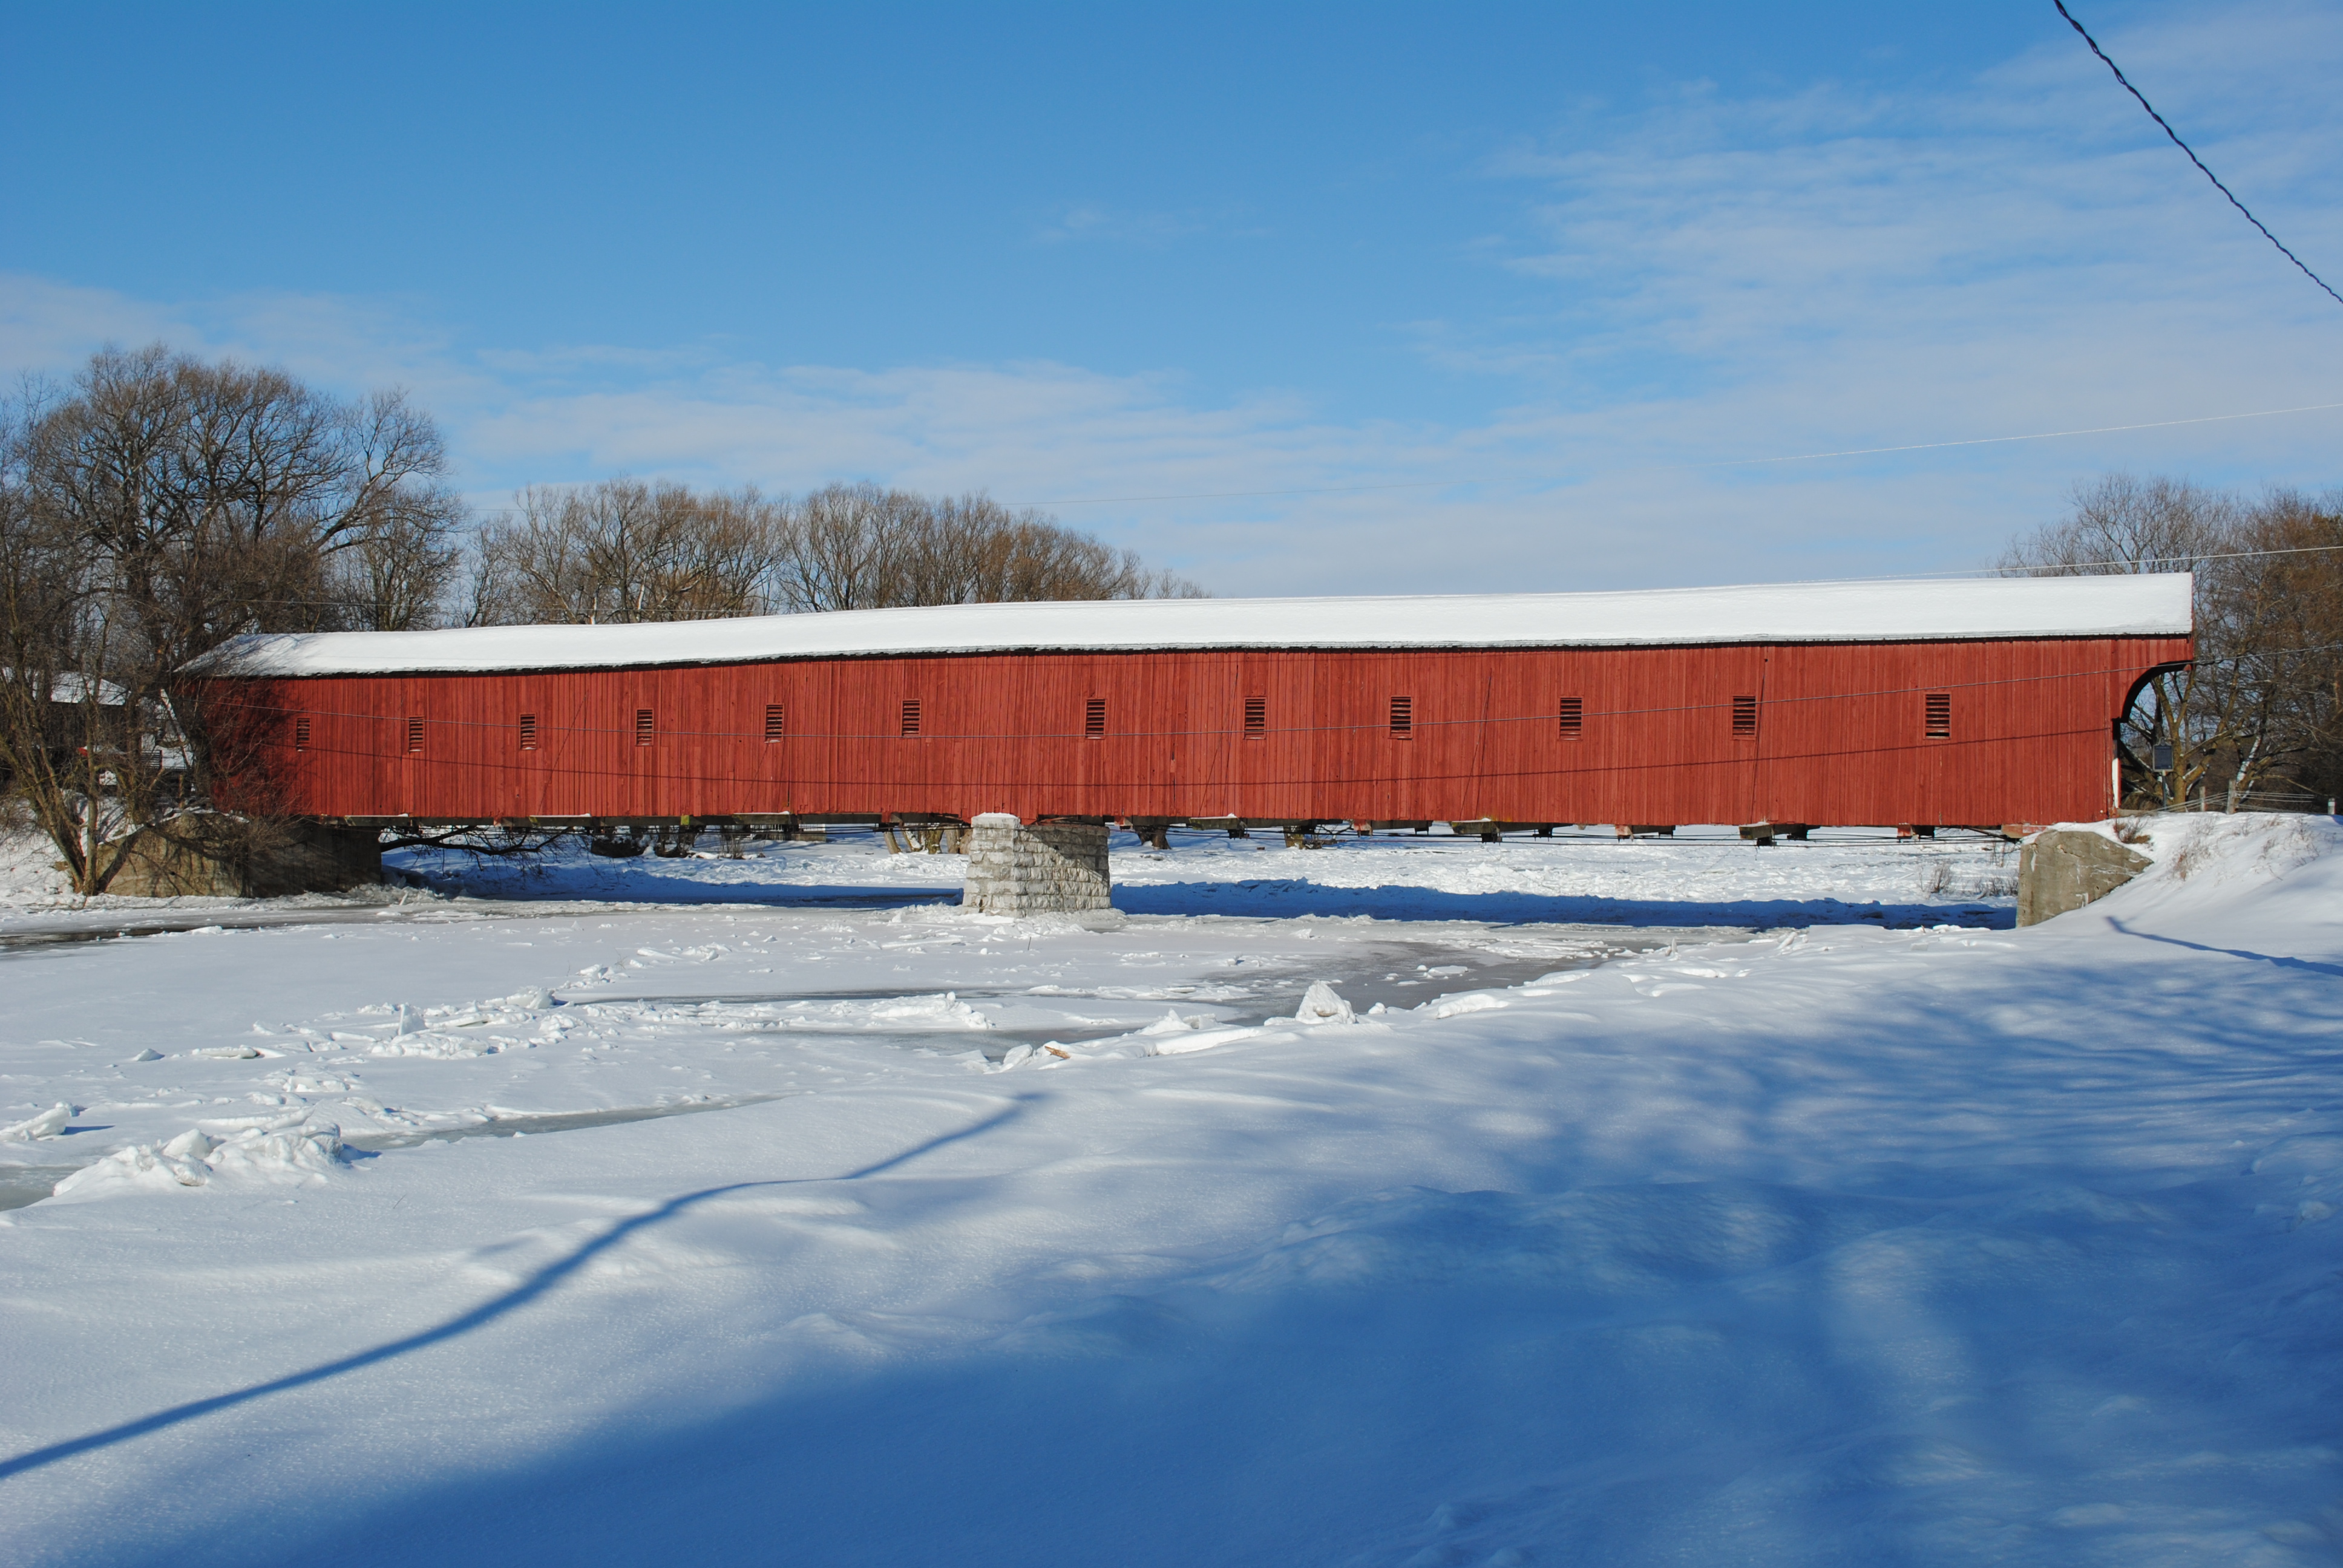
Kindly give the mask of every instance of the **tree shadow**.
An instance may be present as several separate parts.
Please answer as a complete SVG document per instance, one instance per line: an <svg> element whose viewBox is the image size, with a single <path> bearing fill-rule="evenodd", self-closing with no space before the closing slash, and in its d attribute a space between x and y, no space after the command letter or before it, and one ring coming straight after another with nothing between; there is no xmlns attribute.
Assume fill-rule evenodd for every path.
<svg viewBox="0 0 2343 1568"><path fill-rule="evenodd" d="M603 1253L640 1232L661 1224L709 1200L750 1190L858 1181L893 1170L928 1152L990 1131L1019 1117L1034 1096L1029 1094L970 1126L940 1135L841 1176L793 1178L729 1183L679 1195L643 1213L623 1220L575 1251L535 1271L509 1291L446 1322L386 1343L246 1388L176 1405L136 1420L0 1461L0 1481L274 1395L310 1386L409 1354L484 1327L539 1299Z"/></svg>
<svg viewBox="0 0 2343 1568"><path fill-rule="evenodd" d="M2166 935L2137 930L2125 924L2120 919L2109 915L2107 924L2121 934L2146 940L2169 944L2197 951L2228 956L2268 963L2280 967L2343 977L2343 966L2290 956L2266 954L2247 950L2217 947Z"/></svg>
<svg viewBox="0 0 2343 1568"><path fill-rule="evenodd" d="M244 1562L748 1563L1130 1565L1556 1562L1998 1562L2196 1558L2154 1523L2317 1516L2333 1470L2287 1456L2329 1441L2337 1382L2326 1236L2246 1225L2260 1191L2290 1195L2294 1175L2242 1178L2226 1149L2139 1164L2142 1117L2210 1101L2263 1125L2304 1100L2303 1068L2333 1035L2335 988L2233 967L2107 961L2067 963L2047 948L2033 984L1977 1010L1892 991L1819 992L1775 1022L1780 1053L1680 1051L1659 1102L1572 1055L1568 1097L1525 1044L1510 1081L1603 1133L1612 1170L1687 1169L1716 1145L1766 1150L1793 1178L1576 1187L1594 1159L1562 1129L1513 1167L1524 1192L1434 1194L1416 1228L1328 1227L1301 1171L1272 1165L1262 1255L1187 1269L1175 1285L1070 1285L1032 1315L944 1351L849 1304L787 1323L704 1317L710 1360L734 1400L602 1409L577 1439L547 1450L491 1452L488 1473L422 1454L411 1483L384 1470L366 1503L284 1465L264 1508L224 1483L209 1526L191 1473L153 1523L91 1509L89 1560L186 1564ZM1262 1126L1228 1114L1195 1161L1258 1160ZM1584 1198L1591 1222L1556 1242L1537 1238L1537 1208ZM2290 1007L2304 1025L2235 1040L2234 1018L2250 1005ZM1001 1122L1013 1110L852 1174L870 1174ZM1751 1242L1803 1226L1828 1233L1745 1260ZM241 1441L196 1462L232 1481ZM496 1392L529 1398L519 1364ZM2176 1013L2167 981L2200 1004Z"/></svg>
<svg viewBox="0 0 2343 1568"><path fill-rule="evenodd" d="M878 1355L784 1356L736 1369L747 1397L698 1419L651 1408L610 1411L579 1439L486 1474L437 1472L357 1513L343 1498L303 1489L226 1537L177 1523L137 1561L512 1563L697 1562L1048 1568L1591 1562L1638 1563L1730 1560L1934 1564L2009 1561L2008 1538L1960 1533L1978 1515L2041 1522L2079 1495L2133 1507L2285 1508L2287 1483L2223 1467L2137 1466L2138 1445L2179 1453L2243 1443L2247 1420L2221 1414L2226 1386L2182 1393L2203 1375L2165 1314L2231 1274L2227 1251L2177 1248L2135 1217L1878 1200L1751 1184L1682 1182L1544 1195L1409 1190L1353 1204L1419 1200L1420 1222L1334 1233L1324 1273L1290 1233L1252 1261L1299 1268L1262 1278L1223 1270L1157 1291L1081 1299L946 1356L906 1343ZM2107 1422L2076 1414L2077 1389L2157 1387L2157 1427L2124 1426L2123 1463L2106 1463ZM1977 1264L1976 1246L2055 1250L2064 1261L2019 1285ZM2263 1445L2317 1440L2326 1417L2308 1399ZM1914 1370L1915 1361L1963 1367L1962 1399ZM1746 1257L1752 1233L1786 1228L1798 1245ZM2257 1351L2265 1364L2301 1347Z"/></svg>

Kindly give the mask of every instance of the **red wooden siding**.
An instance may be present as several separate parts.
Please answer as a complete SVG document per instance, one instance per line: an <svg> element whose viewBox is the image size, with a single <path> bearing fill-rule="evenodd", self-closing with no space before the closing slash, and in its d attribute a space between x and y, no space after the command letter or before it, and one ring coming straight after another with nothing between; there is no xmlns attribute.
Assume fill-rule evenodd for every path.
<svg viewBox="0 0 2343 1568"><path fill-rule="evenodd" d="M217 723L250 718L263 741L243 783L297 812L330 817L699 819L741 814L1141 817L1305 819L1985 825L2096 818L2109 810L2112 725L2142 675L2190 656L2186 638L2118 638L1929 643L1366 652L1268 650L862 658L624 670L209 680L196 689ZM1928 693L1949 696L1950 735L1927 735ZM1755 734L1735 735L1735 699L1756 699ZM1251 698L1263 699L1263 734L1245 734ZM1393 732L1393 699L1408 698L1409 729ZM1577 737L1564 734L1564 699L1578 699ZM293 749L297 718L308 719L307 749ZM409 750L409 719L421 720L421 749Z"/></svg>

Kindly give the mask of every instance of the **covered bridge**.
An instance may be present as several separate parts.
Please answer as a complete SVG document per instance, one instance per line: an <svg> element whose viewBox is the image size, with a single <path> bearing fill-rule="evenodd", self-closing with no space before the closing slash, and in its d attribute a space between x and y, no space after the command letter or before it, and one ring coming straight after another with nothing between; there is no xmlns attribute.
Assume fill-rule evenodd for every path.
<svg viewBox="0 0 2343 1568"><path fill-rule="evenodd" d="M1571 594L990 604L671 623L248 637L190 667L186 684L232 759L222 802L355 824L964 821L987 811L1039 819L1390 824L1738 823L1991 827L2104 817L2115 803L2114 727L2144 679L2190 658L2190 578L2179 574L1822 584Z"/></svg>

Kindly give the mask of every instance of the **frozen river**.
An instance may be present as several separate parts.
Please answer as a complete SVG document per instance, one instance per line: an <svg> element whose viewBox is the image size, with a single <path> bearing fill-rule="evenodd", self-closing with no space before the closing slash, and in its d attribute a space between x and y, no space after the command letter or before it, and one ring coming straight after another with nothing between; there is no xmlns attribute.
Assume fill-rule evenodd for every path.
<svg viewBox="0 0 2343 1568"><path fill-rule="evenodd" d="M957 863L855 839L732 859L407 864L414 886L356 900L73 908L20 864L0 956L0 1551L17 1563L782 1559L812 1563L2303 1562L2320 1560L2338 1486L2330 1312L2343 1180L2343 856L2325 824L2234 818L2169 829L2151 875L2090 911L2013 932L2006 846L1852 835L1759 850L1721 835L1669 841L1379 839L1312 850L1197 836L1160 855L1118 840L1114 914L1012 921L955 909Z"/></svg>

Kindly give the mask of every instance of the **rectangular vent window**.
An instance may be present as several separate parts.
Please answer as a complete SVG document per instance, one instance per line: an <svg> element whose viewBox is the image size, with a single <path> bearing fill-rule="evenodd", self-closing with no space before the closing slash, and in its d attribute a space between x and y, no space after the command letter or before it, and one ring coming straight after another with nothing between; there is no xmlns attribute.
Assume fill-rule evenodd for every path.
<svg viewBox="0 0 2343 1568"><path fill-rule="evenodd" d="M902 701L900 707L900 734L905 737L916 737L920 734L921 713L920 699L907 699Z"/></svg>
<svg viewBox="0 0 2343 1568"><path fill-rule="evenodd" d="M534 714L521 714L518 722L518 749L524 751L532 751L538 749L537 719Z"/></svg>
<svg viewBox="0 0 2343 1568"><path fill-rule="evenodd" d="M1558 733L1563 739L1575 740L1581 738L1583 724L1583 710L1582 699L1575 697L1560 698L1558 711Z"/></svg>
<svg viewBox="0 0 2343 1568"><path fill-rule="evenodd" d="M297 751L305 751L309 748L311 740L311 719L306 715L297 717L294 727L294 747Z"/></svg>
<svg viewBox="0 0 2343 1568"><path fill-rule="evenodd" d="M410 753L420 753L424 749L424 719L419 717L408 717L406 722L406 750Z"/></svg>
<svg viewBox="0 0 2343 1568"><path fill-rule="evenodd" d="M786 735L786 709L783 704L774 703L766 705L765 710L763 737L766 743L775 743L783 740Z"/></svg>
<svg viewBox="0 0 2343 1568"><path fill-rule="evenodd" d="M1413 701L1411 697L1399 696L1390 699L1389 728L1392 734L1403 738L1413 738Z"/></svg>
<svg viewBox="0 0 2343 1568"><path fill-rule="evenodd" d="M1757 731L1758 701L1755 695L1735 695L1732 700L1732 733L1736 738L1754 738Z"/></svg>
<svg viewBox="0 0 2343 1568"><path fill-rule="evenodd" d="M1266 734L1266 696L1252 696L1245 699L1243 712L1243 732L1246 739L1261 739Z"/></svg>
<svg viewBox="0 0 2343 1568"><path fill-rule="evenodd" d="M1951 700L1949 692L1926 693L1924 701L1925 732L1928 739L1950 739L1952 730Z"/></svg>
<svg viewBox="0 0 2343 1568"><path fill-rule="evenodd" d="M1102 698L1090 698L1086 702L1083 733L1086 739L1102 739L1106 732L1106 700Z"/></svg>
<svg viewBox="0 0 2343 1568"><path fill-rule="evenodd" d="M656 726L654 709L638 709L635 716L634 743L638 746L649 746L653 744L656 737Z"/></svg>

